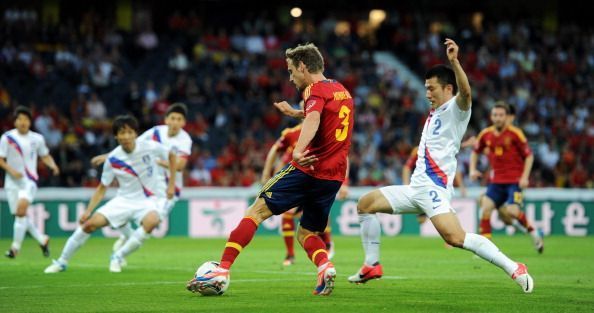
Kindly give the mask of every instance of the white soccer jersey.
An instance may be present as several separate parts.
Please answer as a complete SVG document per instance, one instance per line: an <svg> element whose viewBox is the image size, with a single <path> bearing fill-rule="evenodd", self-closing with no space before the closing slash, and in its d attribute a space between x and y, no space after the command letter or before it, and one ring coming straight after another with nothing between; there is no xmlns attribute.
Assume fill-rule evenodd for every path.
<svg viewBox="0 0 594 313"><path fill-rule="evenodd" d="M43 136L38 133L31 131L24 135L20 134L17 129L13 129L3 134L0 140L0 157L5 158L8 164L17 171L23 174L23 178L19 180L14 179L10 174L6 173L5 178L5 188L22 188L28 182L37 183L38 177L37 168L38 156L42 157L48 155L49 151L44 140Z"/></svg>
<svg viewBox="0 0 594 313"><path fill-rule="evenodd" d="M165 146L151 141L140 140L136 140L135 148L133 152L127 154L120 145L109 153L103 167L101 182L104 186L109 186L115 177L120 185L116 196L131 199L145 199L152 196L161 197L166 197L166 185L164 180L158 173L159 167L156 161L159 159L167 159L169 151Z"/></svg>
<svg viewBox="0 0 594 313"><path fill-rule="evenodd" d="M462 111L456 103L456 97L455 96L437 109L431 111L424 125L418 151L418 158L416 162L416 167L411 179L411 186L421 186L436 185L446 189L451 193L453 190L453 183L456 171L457 162L456 157L460 147L461 141L464 135L471 116L471 110L466 111Z"/></svg>
<svg viewBox="0 0 594 313"><path fill-rule="evenodd" d="M144 132L139 138L141 140L146 140L158 142L162 144L176 154L178 158L188 159L191 153L192 140L188 133L185 130L181 129L178 134L172 137L168 135L168 125L159 125L151 128ZM176 196L178 196L183 185L183 175L179 171L176 175ZM159 173L167 182L169 173L167 169L161 167Z"/></svg>

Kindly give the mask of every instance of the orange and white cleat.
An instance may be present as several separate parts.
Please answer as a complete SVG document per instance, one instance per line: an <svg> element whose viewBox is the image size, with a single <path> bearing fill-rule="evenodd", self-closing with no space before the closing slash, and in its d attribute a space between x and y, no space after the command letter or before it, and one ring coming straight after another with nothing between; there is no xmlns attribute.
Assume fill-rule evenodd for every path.
<svg viewBox="0 0 594 313"><path fill-rule="evenodd" d="M331 262L327 262L326 264L322 266L322 269L318 271L317 285L313 292L314 295L322 295L326 296L331 294L333 290L336 276L336 271L334 266Z"/></svg>
<svg viewBox="0 0 594 313"><path fill-rule="evenodd" d="M381 264L378 262L371 266L369 266L364 264L358 272L348 278L348 281L352 283L361 284L365 283L370 280L374 279L378 279L382 277L383 273L383 269Z"/></svg>
<svg viewBox="0 0 594 313"><path fill-rule="evenodd" d="M530 293L533 291L534 285L533 279L528 273L526 265L521 263L517 263L518 267L512 275L511 277L522 289L524 293Z"/></svg>

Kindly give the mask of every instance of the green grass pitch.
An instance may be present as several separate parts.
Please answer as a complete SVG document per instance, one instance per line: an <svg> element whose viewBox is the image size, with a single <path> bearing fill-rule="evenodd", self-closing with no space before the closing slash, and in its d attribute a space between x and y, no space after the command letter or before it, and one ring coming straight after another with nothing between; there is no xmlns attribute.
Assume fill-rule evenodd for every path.
<svg viewBox="0 0 594 313"><path fill-rule="evenodd" d="M257 236L239 257L232 270L230 287L225 295L217 297L198 296L185 290L185 284L199 265L206 261L219 259L225 239L153 238L128 259L128 266L119 274L109 273L108 266L112 239L92 238L74 255L67 272L49 275L42 272L51 260L43 258L33 239L27 238L18 259L11 260L4 257L0 260L0 312L285 312L521 312L594 312L594 238L547 237L544 255L536 255L527 236L495 236L494 241L513 259L525 262L535 280L535 293L527 295L499 269L463 250L445 248L440 239L405 236L382 238L382 260L385 278L362 285L349 284L345 279L357 270L362 262L363 255L359 237L335 237L336 253L334 260L338 274L334 293L328 297L312 296L316 279L315 268L298 246L296 265L283 268L284 247L281 237ZM57 237L51 242L52 256L57 258L66 239ZM10 240L2 239L0 247L9 248Z"/></svg>

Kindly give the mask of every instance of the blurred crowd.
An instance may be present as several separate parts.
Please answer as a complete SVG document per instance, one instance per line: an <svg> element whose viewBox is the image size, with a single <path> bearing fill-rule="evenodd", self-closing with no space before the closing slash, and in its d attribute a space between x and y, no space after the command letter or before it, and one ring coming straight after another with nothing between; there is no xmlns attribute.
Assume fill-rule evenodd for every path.
<svg viewBox="0 0 594 313"><path fill-rule="evenodd" d="M496 100L505 100L517 108L516 124L526 133L536 159L531 178L532 187L594 187L594 119L590 114L594 107L594 31L563 23L553 28L527 20L489 20L476 13L461 21L450 21L431 14L388 12L388 17L379 27L366 24L351 16L346 19L329 15L322 18L281 19L267 13L246 13L245 19L229 27L208 24L205 17L194 11L171 13L165 26L156 31L150 10L136 12L130 32L117 29L113 20L92 10L78 17L57 22L39 20L35 11L5 10L0 28L0 128L3 132L12 128L11 110L18 105L27 105L34 110L33 129L43 135L62 172L61 177L53 177L40 165L41 186L96 186L101 170L90 166L90 158L115 147L109 120L118 114L130 113L139 118L143 129L162 123L163 115L170 103L183 102L190 108L186 128L194 141L193 152L184 176L187 186L249 186L258 182L267 152L284 128L297 123L276 111L271 103L282 100L297 104L300 96L288 79L284 55L284 49L305 42L315 42L323 51L326 63L326 76L342 82L354 95L356 107L350 178L351 186L400 184L402 168L412 148L417 144L428 108L415 108L416 99L425 95L411 88L398 72L381 68L373 61L373 52L380 50L393 50L395 56L406 62L420 78L428 67L446 61L442 42L445 37L455 38L461 47L461 61L473 87L473 114L467 137L475 135L489 125L489 110ZM459 155L461 171L466 172L470 151L466 149ZM468 185L486 183L467 181Z"/></svg>

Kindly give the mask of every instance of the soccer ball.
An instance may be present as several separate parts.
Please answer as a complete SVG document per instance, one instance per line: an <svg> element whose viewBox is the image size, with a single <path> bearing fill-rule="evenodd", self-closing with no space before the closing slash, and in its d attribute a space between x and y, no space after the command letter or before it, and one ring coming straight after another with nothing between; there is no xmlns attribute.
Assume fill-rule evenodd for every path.
<svg viewBox="0 0 594 313"><path fill-rule="evenodd" d="M211 272L219 266L219 262L213 261L207 261L198 268L195 274L195 278L198 283L198 292L204 296L221 295L227 290L230 282L230 278L222 276L217 276L209 278L203 276Z"/></svg>

